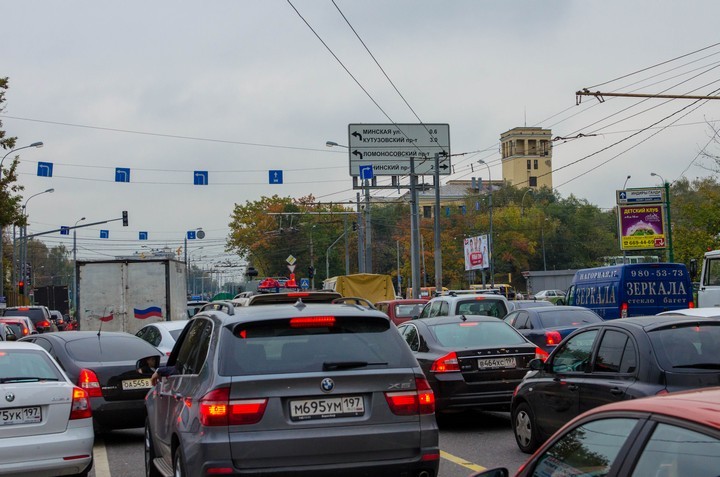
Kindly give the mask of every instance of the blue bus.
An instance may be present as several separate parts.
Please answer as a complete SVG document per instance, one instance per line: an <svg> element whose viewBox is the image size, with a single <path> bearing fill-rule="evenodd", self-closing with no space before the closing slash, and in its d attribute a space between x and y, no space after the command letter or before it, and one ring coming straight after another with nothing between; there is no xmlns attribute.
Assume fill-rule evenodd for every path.
<svg viewBox="0 0 720 477"><path fill-rule="evenodd" d="M691 278L685 265L676 263L638 263L583 269L577 271L568 292L568 305L584 306L594 311L604 319L613 319L633 316L654 315L664 311L694 307Z"/></svg>

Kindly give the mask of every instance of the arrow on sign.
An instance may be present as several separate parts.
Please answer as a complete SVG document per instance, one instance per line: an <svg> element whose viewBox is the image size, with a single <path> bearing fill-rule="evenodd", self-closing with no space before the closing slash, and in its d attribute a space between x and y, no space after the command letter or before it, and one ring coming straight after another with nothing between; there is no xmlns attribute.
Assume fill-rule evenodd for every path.
<svg viewBox="0 0 720 477"><path fill-rule="evenodd" d="M355 149L352 153L353 155L358 156L359 156L360 159L363 159L363 154L360 152L356 150Z"/></svg>
<svg viewBox="0 0 720 477"><path fill-rule="evenodd" d="M351 135L357 138L358 138L358 140L362 141L362 135L356 131L354 131Z"/></svg>

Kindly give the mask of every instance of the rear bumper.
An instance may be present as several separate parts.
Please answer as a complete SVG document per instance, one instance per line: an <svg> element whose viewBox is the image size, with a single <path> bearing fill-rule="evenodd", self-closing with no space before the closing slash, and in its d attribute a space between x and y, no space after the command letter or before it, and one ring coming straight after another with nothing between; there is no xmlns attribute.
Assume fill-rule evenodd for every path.
<svg viewBox="0 0 720 477"><path fill-rule="evenodd" d="M443 381L430 382L436 399L436 412L459 410L474 408L492 411L509 411L513 393L516 386L520 383L522 379L512 379L503 381L481 382L474 384L467 384L460 377L443 377Z"/></svg>
<svg viewBox="0 0 720 477"><path fill-rule="evenodd" d="M145 403L144 399L138 399L123 401L108 401L103 398L91 398L91 407L93 411L93 418L97 427L108 429L124 429L142 427L145 425L146 413Z"/></svg>

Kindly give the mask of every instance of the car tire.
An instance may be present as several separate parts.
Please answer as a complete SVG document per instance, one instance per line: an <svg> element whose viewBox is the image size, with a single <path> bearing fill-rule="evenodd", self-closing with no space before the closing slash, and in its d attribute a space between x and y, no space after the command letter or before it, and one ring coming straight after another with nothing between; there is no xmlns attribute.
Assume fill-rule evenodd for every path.
<svg viewBox="0 0 720 477"><path fill-rule="evenodd" d="M187 474L185 470L184 459L181 448L177 447L175 451L174 463L173 467L174 477L187 477Z"/></svg>
<svg viewBox="0 0 720 477"><path fill-rule="evenodd" d="M154 450L154 444L153 444L151 431L148 423L146 420L144 435L144 450L145 472L146 477L161 477L161 473L155 466L153 463L154 459L157 457Z"/></svg>
<svg viewBox="0 0 720 477"><path fill-rule="evenodd" d="M540 442L538 438L538 430L534 415L530 407L526 402L522 402L512 411L512 425L513 431L517 444L521 451L528 454L532 454L539 446Z"/></svg>

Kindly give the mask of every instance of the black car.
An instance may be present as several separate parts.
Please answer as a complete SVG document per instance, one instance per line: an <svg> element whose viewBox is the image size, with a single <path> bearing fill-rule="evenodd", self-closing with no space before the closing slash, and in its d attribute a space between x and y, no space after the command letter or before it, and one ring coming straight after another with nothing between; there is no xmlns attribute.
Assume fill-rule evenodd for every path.
<svg viewBox="0 0 720 477"><path fill-rule="evenodd" d="M626 318L606 321L579 329L562 341L545 362L538 360L529 364L532 369L518 387L512 401L512 426L518 446L523 452L530 453L569 420L583 412L606 403L702 387L717 386L720 381L720 319L668 315Z"/></svg>
<svg viewBox="0 0 720 477"><path fill-rule="evenodd" d="M1 310L4 317L23 316L29 317L32 321L38 333L58 331L58 329L51 317L49 309L44 306L18 306L16 307L8 307Z"/></svg>
<svg viewBox="0 0 720 477"><path fill-rule="evenodd" d="M137 337L126 333L118 332L73 331L49 333L28 336L20 340L32 342L46 349L60 364L72 382L89 393L95 430L99 433L107 430L143 427L146 415L144 398L151 385L152 368L159 364L161 357L157 349L148 343Z"/></svg>
<svg viewBox="0 0 720 477"><path fill-rule="evenodd" d="M488 410L509 411L513 391L529 369L529 361L548 356L511 326L497 318L485 316L466 316L462 315L417 319L402 323L398 328L401 334L410 347L424 372L435 395L437 412L455 411L473 408Z"/></svg>

